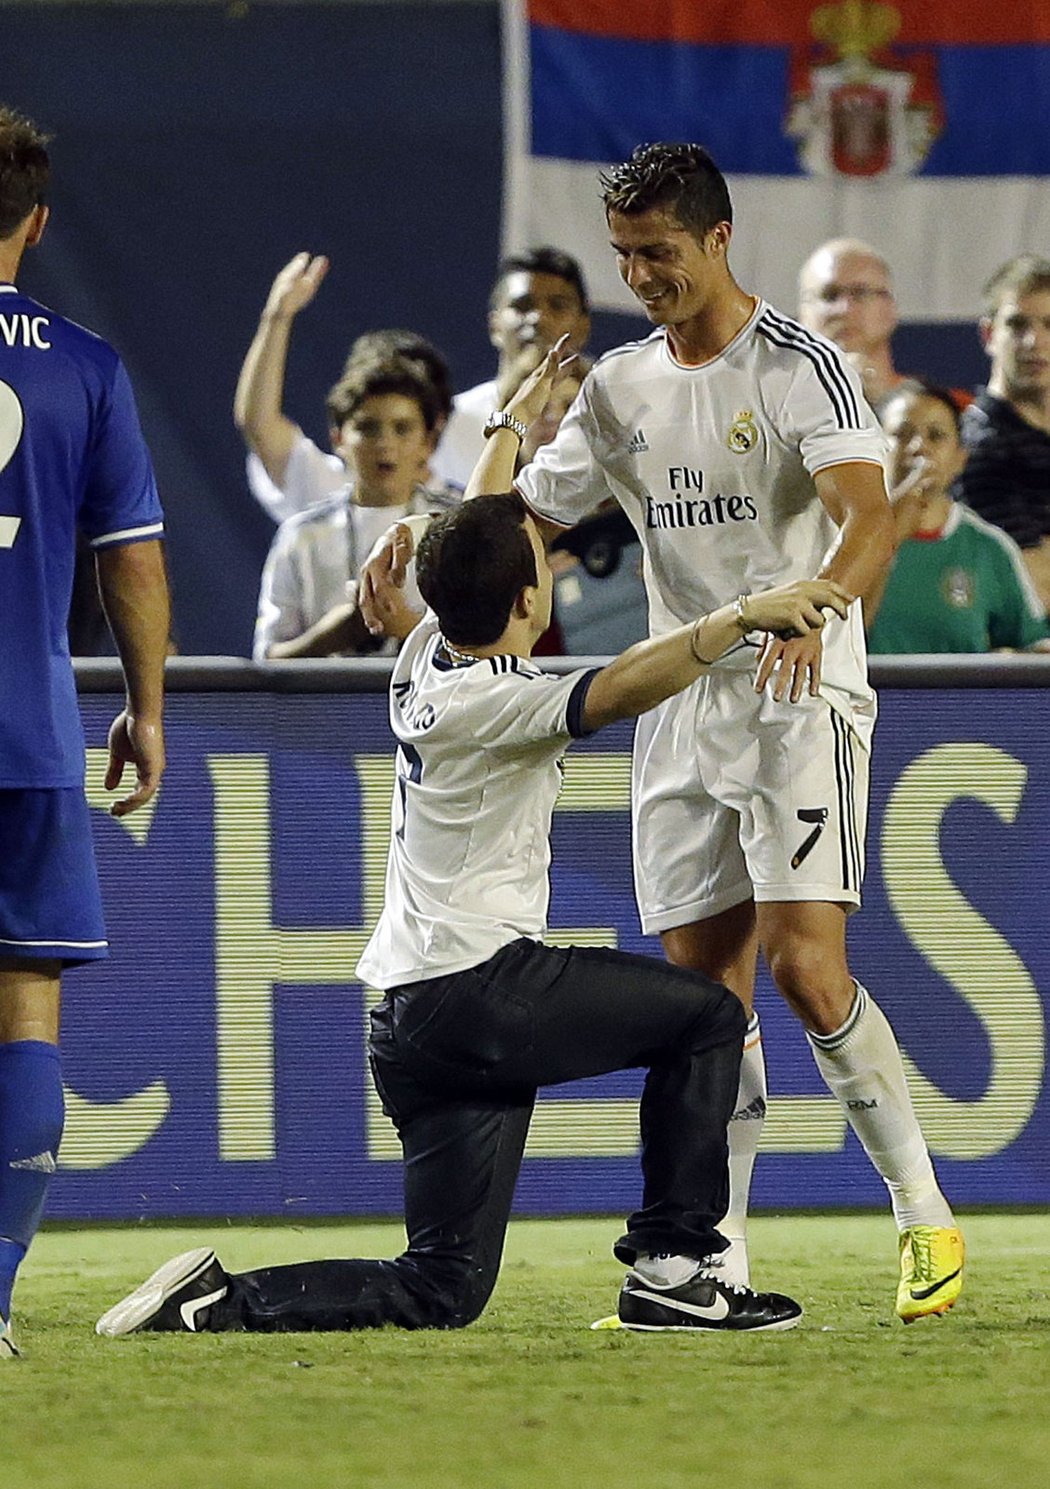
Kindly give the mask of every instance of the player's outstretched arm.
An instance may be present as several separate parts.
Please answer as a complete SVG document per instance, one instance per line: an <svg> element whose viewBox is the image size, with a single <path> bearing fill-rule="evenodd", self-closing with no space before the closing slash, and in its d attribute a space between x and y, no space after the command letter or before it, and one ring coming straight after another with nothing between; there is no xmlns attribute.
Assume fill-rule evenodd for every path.
<svg viewBox="0 0 1050 1489"><path fill-rule="evenodd" d="M299 433L298 425L283 412L283 401L286 363L292 325L296 314L312 301L329 268L329 260L303 252L296 255L278 274L273 283L257 329L242 366L235 395L234 420L249 447L259 456L271 480L278 486L283 481L291 452Z"/></svg>
<svg viewBox="0 0 1050 1489"><path fill-rule="evenodd" d="M799 581L759 594L744 597L666 635L646 640L628 649L595 676L588 692L583 713L588 730L645 712L692 683L745 634L755 630L803 636L820 631L824 624L823 609L829 609L844 618L851 596L839 586L829 581Z"/></svg>
<svg viewBox="0 0 1050 1489"><path fill-rule="evenodd" d="M895 539L898 546L915 535L921 526L923 512L933 478L930 462L920 456L891 491L890 500L895 529ZM861 595L865 627L869 631L881 605L891 568L889 564Z"/></svg>
<svg viewBox="0 0 1050 1489"><path fill-rule="evenodd" d="M838 536L818 577L836 582L853 598L865 595L886 573L896 548L895 526L881 465L866 461L853 461L829 466L815 475L814 482L821 502L838 527ZM797 702L805 691L814 696L819 692L823 649L819 632L791 640L770 636L760 656L755 683L755 692L761 692L771 683L774 698Z"/></svg>
<svg viewBox="0 0 1050 1489"><path fill-rule="evenodd" d="M814 481L819 498L839 529L838 537L818 577L835 581L855 597L866 593L874 581L886 572L897 547L897 532L882 467L872 462L855 461L829 466L815 475Z"/></svg>
<svg viewBox="0 0 1050 1489"><path fill-rule="evenodd" d="M155 540L102 549L96 556L100 594L123 667L127 702L109 731L109 762L105 782L107 790L116 790L121 783L125 765L135 766L136 784L133 790L110 807L114 816L123 816L154 796L165 767L163 724L164 665L170 632L170 609L167 580L161 543Z"/></svg>

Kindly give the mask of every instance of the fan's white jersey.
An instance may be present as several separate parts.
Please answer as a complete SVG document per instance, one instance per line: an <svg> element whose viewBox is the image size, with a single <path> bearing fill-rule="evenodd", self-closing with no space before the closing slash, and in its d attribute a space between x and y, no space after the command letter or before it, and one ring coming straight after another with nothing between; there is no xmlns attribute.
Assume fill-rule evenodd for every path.
<svg viewBox="0 0 1050 1489"><path fill-rule="evenodd" d="M561 781L560 760L571 739L584 733L583 706L593 669L555 678L524 658L505 656L459 665L448 658L432 615L411 633L396 661L391 683L390 721L399 743L383 914L357 968L361 980L381 990L477 966L514 939L543 937L548 912L551 816Z"/></svg>
<svg viewBox="0 0 1050 1489"><path fill-rule="evenodd" d="M536 513L570 526L611 492L639 533L653 635L664 633L746 593L817 575L838 531L817 495L812 477L824 467L854 460L885 464L886 443L856 374L837 347L760 301L752 318L717 358L697 368L675 362L663 330L605 354L589 375L555 438L518 477L517 486ZM824 632L823 680L827 698L848 713L870 701L859 603L846 623L833 618ZM755 651L747 645L723 658L718 667L753 667Z"/></svg>

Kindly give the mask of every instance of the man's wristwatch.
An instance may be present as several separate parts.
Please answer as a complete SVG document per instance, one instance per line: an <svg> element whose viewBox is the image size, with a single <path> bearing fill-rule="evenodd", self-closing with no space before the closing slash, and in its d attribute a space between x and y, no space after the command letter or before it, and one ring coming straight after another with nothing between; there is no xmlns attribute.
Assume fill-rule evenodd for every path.
<svg viewBox="0 0 1050 1489"><path fill-rule="evenodd" d="M483 433L486 438L501 429L508 429L515 433L520 441L524 441L528 433L528 425L502 409L490 414L484 427Z"/></svg>

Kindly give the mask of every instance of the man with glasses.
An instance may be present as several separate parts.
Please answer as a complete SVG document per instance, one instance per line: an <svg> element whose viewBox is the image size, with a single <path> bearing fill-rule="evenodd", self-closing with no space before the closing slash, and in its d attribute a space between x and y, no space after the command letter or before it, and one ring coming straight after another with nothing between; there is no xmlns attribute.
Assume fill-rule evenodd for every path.
<svg viewBox="0 0 1050 1489"><path fill-rule="evenodd" d="M799 321L809 330L821 333L837 344L845 353L861 377L868 402L877 403L905 379L894 367L891 339L899 318L888 265L873 247L859 240L843 238L822 243L804 263L799 275Z"/></svg>
<svg viewBox="0 0 1050 1489"><path fill-rule="evenodd" d="M800 269L798 321L809 330L821 333L840 347L860 376L867 401L875 406L915 374L898 372L893 362L892 337L900 318L887 262L872 246L859 240L844 238L826 241L813 252ZM960 411L971 403L973 395L966 389L953 387L949 390Z"/></svg>

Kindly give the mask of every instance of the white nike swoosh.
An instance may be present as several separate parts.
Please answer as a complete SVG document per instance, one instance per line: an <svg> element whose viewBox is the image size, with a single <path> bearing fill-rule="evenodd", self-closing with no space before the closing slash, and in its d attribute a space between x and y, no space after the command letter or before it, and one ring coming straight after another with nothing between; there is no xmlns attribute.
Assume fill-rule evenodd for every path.
<svg viewBox="0 0 1050 1489"><path fill-rule="evenodd" d="M223 1298L227 1290L225 1285L215 1291L202 1297L187 1301L180 1306L180 1314L187 1330L196 1332L196 1316L200 1311Z"/></svg>
<svg viewBox="0 0 1050 1489"><path fill-rule="evenodd" d="M57 1171L57 1165L54 1155L47 1150L29 1158L11 1161L8 1166L13 1169L52 1174Z"/></svg>
<svg viewBox="0 0 1050 1489"><path fill-rule="evenodd" d="M716 1293L714 1302L708 1306L696 1305L655 1292L632 1288L631 1295L645 1299L672 1309L715 1322L723 1321L730 1312L728 1302L720 1293Z"/></svg>

